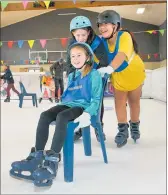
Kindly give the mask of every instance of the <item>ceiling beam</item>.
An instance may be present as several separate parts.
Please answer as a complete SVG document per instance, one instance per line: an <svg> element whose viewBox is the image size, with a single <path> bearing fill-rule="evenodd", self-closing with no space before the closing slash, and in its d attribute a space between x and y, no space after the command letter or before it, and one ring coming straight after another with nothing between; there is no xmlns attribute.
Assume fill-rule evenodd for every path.
<svg viewBox="0 0 168 195"><path fill-rule="evenodd" d="M162 1L126 1L92 1L94 2L88 1L79 1L77 0L75 4L74 5L73 1L55 1L55 5L54 7L50 7L47 9L62 9L73 8L90 7L95 7L108 6L112 6L129 5L146 4L151 4L164 3L168 2L166 0ZM22 2L18 2L20 3L8 3L7 7L3 10L6 11L24 11L23 5ZM27 7L25 11L28 10L42 10L46 9L45 5L43 1L39 1L41 7L35 7L33 6L33 2L28 2L28 3Z"/></svg>

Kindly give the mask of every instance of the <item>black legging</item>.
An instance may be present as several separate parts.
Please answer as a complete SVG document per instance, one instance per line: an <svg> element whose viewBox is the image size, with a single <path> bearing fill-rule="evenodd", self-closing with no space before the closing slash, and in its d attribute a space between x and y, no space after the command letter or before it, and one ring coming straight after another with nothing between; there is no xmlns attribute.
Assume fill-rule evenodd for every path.
<svg viewBox="0 0 168 195"><path fill-rule="evenodd" d="M57 100L58 96L58 90L60 86L60 95L62 95L64 90L64 83L63 78L54 78L55 86L55 97Z"/></svg>
<svg viewBox="0 0 168 195"><path fill-rule="evenodd" d="M80 108L82 107L73 107L71 108L67 106L61 105L57 105L42 113L41 114L38 124L36 134L36 142L35 146L37 150L44 150L46 144L48 139L49 131L49 127L50 123L56 120L56 124L55 131L52 142L51 149L52 151L53 149L56 153L60 153L60 152L63 146L66 135L66 131L68 122L73 120L80 116L83 112L84 109Z"/></svg>

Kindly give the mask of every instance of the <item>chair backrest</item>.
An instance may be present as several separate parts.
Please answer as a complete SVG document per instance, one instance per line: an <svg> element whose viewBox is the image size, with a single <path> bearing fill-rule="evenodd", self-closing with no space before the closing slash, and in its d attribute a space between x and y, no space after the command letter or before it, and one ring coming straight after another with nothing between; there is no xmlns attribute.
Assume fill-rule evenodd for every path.
<svg viewBox="0 0 168 195"><path fill-rule="evenodd" d="M102 77L103 86L100 100L98 113L97 118L97 120L100 120L101 112L102 102L104 97L104 93L106 86L109 76L109 74L105 74L103 78Z"/></svg>
<svg viewBox="0 0 168 195"><path fill-rule="evenodd" d="M20 88L22 94L26 94L27 93L25 88L22 82L19 82Z"/></svg>

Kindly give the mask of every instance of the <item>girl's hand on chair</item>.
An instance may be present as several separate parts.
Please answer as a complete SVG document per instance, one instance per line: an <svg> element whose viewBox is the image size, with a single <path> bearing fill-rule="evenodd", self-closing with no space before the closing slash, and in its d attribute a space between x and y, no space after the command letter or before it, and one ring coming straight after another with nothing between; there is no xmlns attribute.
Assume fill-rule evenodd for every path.
<svg viewBox="0 0 168 195"><path fill-rule="evenodd" d="M74 120L74 123L77 123L78 121L79 124L75 129L76 132L78 129L86 127L90 125L91 123L91 117L89 113L85 112L83 112L83 114L79 116L79 117Z"/></svg>

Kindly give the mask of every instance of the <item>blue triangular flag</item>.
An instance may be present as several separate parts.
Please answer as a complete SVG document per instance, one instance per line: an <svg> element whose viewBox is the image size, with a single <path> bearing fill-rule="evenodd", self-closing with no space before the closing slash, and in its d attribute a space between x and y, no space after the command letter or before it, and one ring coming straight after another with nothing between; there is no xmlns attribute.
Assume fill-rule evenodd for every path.
<svg viewBox="0 0 168 195"><path fill-rule="evenodd" d="M21 48L22 48L24 41L23 40L19 40L18 43L18 47Z"/></svg>

